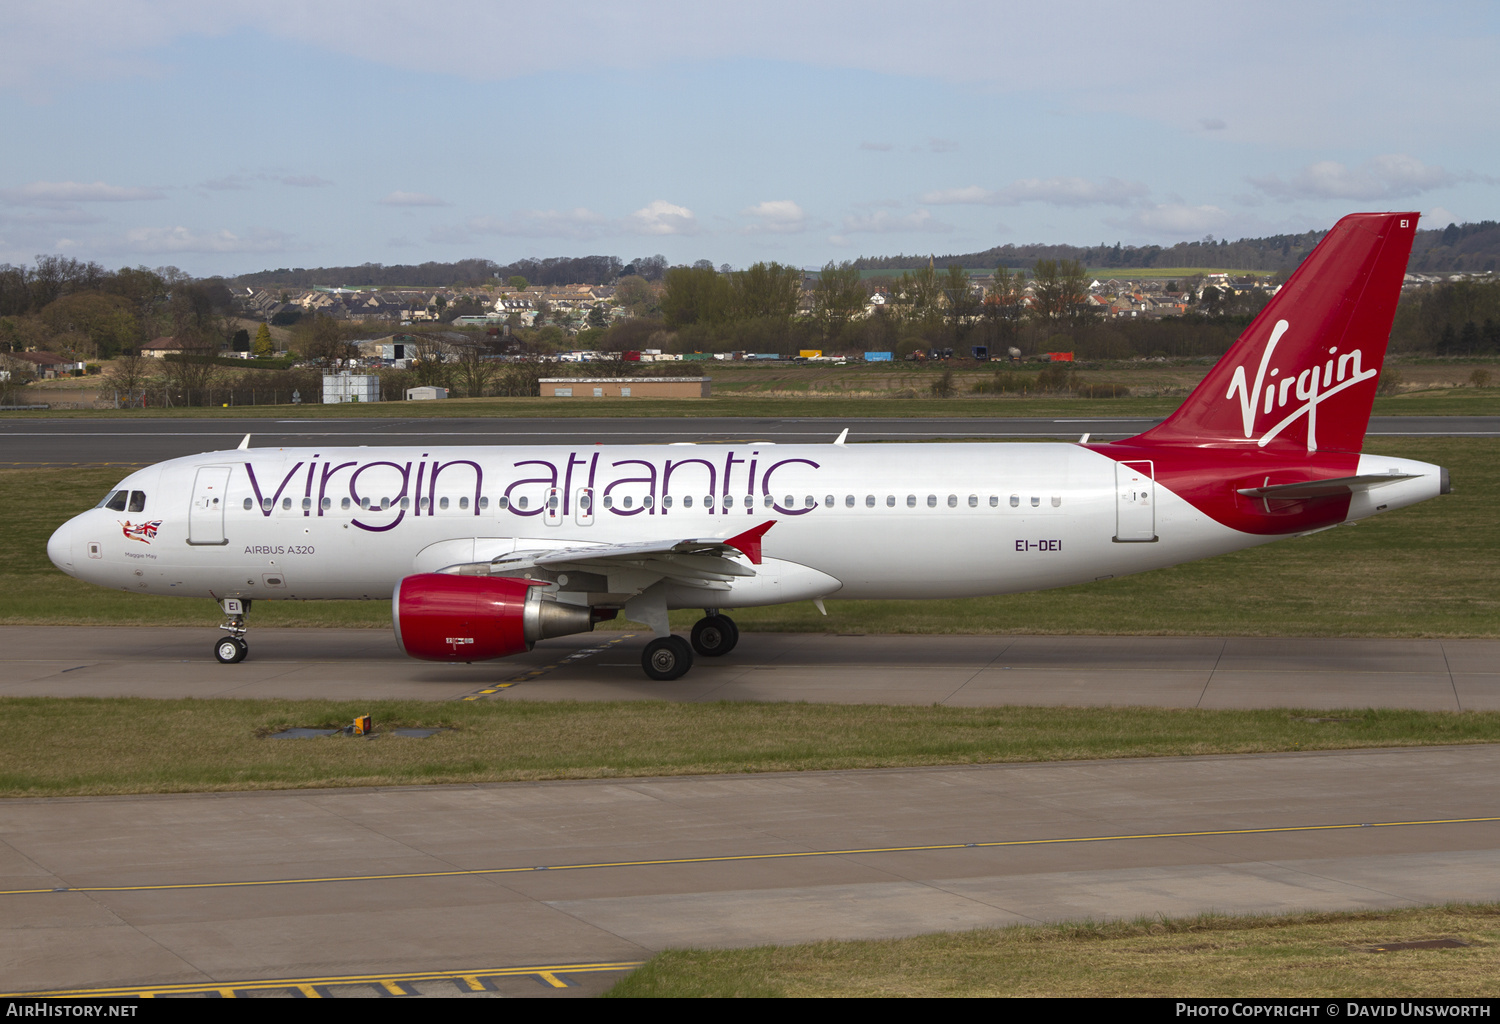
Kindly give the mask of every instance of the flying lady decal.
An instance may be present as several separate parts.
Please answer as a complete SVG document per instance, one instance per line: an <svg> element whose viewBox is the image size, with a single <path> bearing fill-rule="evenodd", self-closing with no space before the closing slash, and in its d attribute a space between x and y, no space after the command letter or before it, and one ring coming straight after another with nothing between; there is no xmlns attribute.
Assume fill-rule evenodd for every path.
<svg viewBox="0 0 1500 1024"><path fill-rule="evenodd" d="M148 544L155 538L162 521L159 520L132 525L128 520L122 523L122 531L125 538Z"/></svg>

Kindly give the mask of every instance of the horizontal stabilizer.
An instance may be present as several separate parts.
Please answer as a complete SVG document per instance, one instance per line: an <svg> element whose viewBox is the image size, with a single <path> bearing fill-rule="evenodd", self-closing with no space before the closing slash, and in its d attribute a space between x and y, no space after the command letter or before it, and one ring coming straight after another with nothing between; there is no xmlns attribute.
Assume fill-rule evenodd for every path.
<svg viewBox="0 0 1500 1024"><path fill-rule="evenodd" d="M1386 484L1414 478L1416 474L1387 473L1359 475L1346 477L1240 489L1236 492L1246 497L1272 499L1306 499L1349 495Z"/></svg>

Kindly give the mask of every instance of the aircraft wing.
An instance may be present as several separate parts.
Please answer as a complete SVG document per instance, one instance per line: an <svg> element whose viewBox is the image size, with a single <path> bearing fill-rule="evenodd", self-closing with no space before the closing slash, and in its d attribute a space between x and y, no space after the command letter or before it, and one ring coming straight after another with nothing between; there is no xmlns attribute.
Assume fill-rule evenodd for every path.
<svg viewBox="0 0 1500 1024"><path fill-rule="evenodd" d="M1391 473L1358 475L1347 477L1238 489L1238 494L1253 498L1278 499L1306 499L1344 495L1403 480L1412 479L1412 474Z"/></svg>
<svg viewBox="0 0 1500 1024"><path fill-rule="evenodd" d="M742 556L757 566L761 561L760 540L774 520L732 538L696 538L516 551L479 566L454 566L444 572L482 572L489 575L516 576L539 570L551 579L561 574L577 574L607 580L606 590L618 593L638 592L661 580L710 589L727 589L732 578L756 576L756 570L734 557Z"/></svg>

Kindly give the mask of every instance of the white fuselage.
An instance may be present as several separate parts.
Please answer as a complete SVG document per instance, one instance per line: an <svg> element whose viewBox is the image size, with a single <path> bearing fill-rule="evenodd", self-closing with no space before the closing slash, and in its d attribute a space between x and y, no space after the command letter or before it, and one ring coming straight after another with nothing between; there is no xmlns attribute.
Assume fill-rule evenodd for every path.
<svg viewBox="0 0 1500 1024"><path fill-rule="evenodd" d="M1076 444L758 445L280 449L234 450L176 459L134 473L116 487L145 496L139 510L98 507L72 519L50 540L49 557L81 580L138 593L266 599L387 599L403 577L517 552L683 538L729 538L773 519L755 575L736 579L712 604L730 608L834 596L851 599L964 597L1042 589L1132 573L1262 544L1278 536L1247 534L1222 525L1147 476L1129 481L1116 461ZM1411 477L1353 497L1348 520L1438 495L1438 466L1361 455L1360 473L1398 471ZM705 606L710 596L681 588L668 591L668 607Z"/></svg>

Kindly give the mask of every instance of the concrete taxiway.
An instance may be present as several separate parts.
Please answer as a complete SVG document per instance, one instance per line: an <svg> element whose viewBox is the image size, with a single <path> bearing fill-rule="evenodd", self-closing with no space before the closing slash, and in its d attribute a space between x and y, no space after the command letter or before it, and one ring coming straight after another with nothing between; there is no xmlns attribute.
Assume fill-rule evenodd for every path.
<svg viewBox="0 0 1500 1024"><path fill-rule="evenodd" d="M448 665L417 662L401 655L389 630L252 629L250 658L238 665L218 665L210 656L216 630L173 627L34 627L0 626L0 696L86 696L481 700L730 700L978 706L1017 705L1134 706L1221 708L1272 707L1330 708L1381 707L1458 711L1500 709L1500 640L1167 637L879 636L745 633L737 649L721 659L699 658L686 678L656 683L643 676L638 659L647 634L603 631L545 641L528 654L489 663Z"/></svg>
<svg viewBox="0 0 1500 1024"><path fill-rule="evenodd" d="M1493 798L1500 746L550 783L7 801L0 815L0 992L243 981L429 971L476 975L485 967L638 960L669 945L739 946L831 938L868 938L1068 919L1391 907L1491 899L1500 886L1500 827Z"/></svg>

